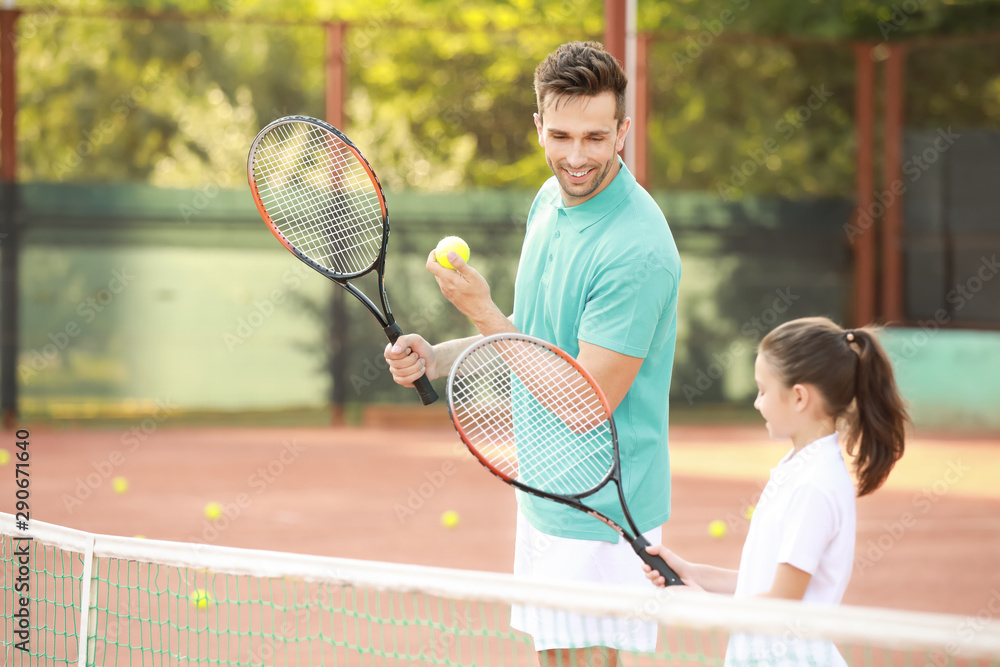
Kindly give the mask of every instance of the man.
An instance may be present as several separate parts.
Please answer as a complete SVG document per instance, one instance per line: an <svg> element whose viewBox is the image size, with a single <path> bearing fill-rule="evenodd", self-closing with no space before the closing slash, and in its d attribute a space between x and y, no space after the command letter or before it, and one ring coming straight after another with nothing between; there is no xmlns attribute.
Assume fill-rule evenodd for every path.
<svg viewBox="0 0 1000 667"><path fill-rule="evenodd" d="M542 186L531 207L516 280L513 316L506 318L493 302L485 279L455 253L448 254L455 271L439 266L431 252L427 264L445 296L472 321L481 335L519 331L547 340L573 355L595 378L615 412L626 498L638 526L653 545L661 542L661 525L668 519L670 490L667 439L667 403L676 336L676 311L680 263L675 243L661 211L618 158L631 122L625 115L626 75L600 44L574 42L561 46L537 67L534 80L538 109L533 119L553 177ZM570 508L519 493L514 573L549 580L645 584L641 564L628 544L603 523ZM616 664L616 649L654 650L656 627L620 628L592 618L560 623L546 610L514 608L511 625L533 635L542 665ZM445 375L459 354L479 336L432 345L413 334L402 337L384 353L396 382L407 387L424 373L431 379ZM588 499L618 522L624 521L613 487ZM580 646L581 636L591 649L569 652L566 648ZM597 641L585 641L599 631Z"/></svg>

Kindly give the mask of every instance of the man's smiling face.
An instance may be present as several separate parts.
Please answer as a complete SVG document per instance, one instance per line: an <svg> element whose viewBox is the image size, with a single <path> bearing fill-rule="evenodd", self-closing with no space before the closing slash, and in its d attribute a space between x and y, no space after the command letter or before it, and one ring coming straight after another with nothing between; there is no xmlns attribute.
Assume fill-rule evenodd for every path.
<svg viewBox="0 0 1000 667"><path fill-rule="evenodd" d="M617 154L622 148L631 121L626 117L619 128L615 115L616 102L613 93L607 92L593 97L555 98L547 101L542 116L534 115L540 145L545 149L545 160L557 178L565 206L574 206L585 202L603 190L617 175L619 167Z"/></svg>

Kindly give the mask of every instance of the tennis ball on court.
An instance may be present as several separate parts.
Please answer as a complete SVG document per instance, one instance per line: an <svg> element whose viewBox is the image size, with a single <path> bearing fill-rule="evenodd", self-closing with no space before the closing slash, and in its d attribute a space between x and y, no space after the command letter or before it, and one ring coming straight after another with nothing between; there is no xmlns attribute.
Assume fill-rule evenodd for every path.
<svg viewBox="0 0 1000 667"><path fill-rule="evenodd" d="M449 510L442 513L440 520L442 525L447 528L454 528L459 524L460 518L458 512L451 510Z"/></svg>
<svg viewBox="0 0 1000 667"><path fill-rule="evenodd" d="M202 589L196 589L188 596L194 606L200 609L206 609L213 601L208 592Z"/></svg>
<svg viewBox="0 0 1000 667"><path fill-rule="evenodd" d="M207 519L214 521L222 516L222 507L219 503L211 502L204 507L204 514Z"/></svg>
<svg viewBox="0 0 1000 667"><path fill-rule="evenodd" d="M9 462L10 458L9 452L5 449L0 449L0 465L5 465Z"/></svg>
<svg viewBox="0 0 1000 667"><path fill-rule="evenodd" d="M126 493L129 487L127 479L123 477L115 477L112 481L112 487L115 493L122 494Z"/></svg>
<svg viewBox="0 0 1000 667"><path fill-rule="evenodd" d="M459 237L453 236L449 236L440 240L435 249L435 257L439 264L445 268L454 269L447 256L449 251L455 251L463 260L467 262L470 256L470 249L467 243Z"/></svg>
<svg viewBox="0 0 1000 667"><path fill-rule="evenodd" d="M748 521L752 519L755 509L755 505L750 505L752 506L747 507L744 513L744 516Z"/></svg>
<svg viewBox="0 0 1000 667"><path fill-rule="evenodd" d="M721 538L725 536L727 532L727 526L725 522L721 520L715 520L709 523L708 531L710 536L716 538Z"/></svg>

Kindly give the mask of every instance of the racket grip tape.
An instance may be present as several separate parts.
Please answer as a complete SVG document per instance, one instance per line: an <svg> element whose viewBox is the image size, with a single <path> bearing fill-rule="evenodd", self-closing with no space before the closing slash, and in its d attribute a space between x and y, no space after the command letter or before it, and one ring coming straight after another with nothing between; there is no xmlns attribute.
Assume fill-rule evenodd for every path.
<svg viewBox="0 0 1000 667"><path fill-rule="evenodd" d="M438 395L425 374L413 382L414 386L420 397L422 404L426 406L432 404L438 399ZM400 327L394 322L383 329L390 343L393 345L402 334Z"/></svg>
<svg viewBox="0 0 1000 667"><path fill-rule="evenodd" d="M680 585L684 585L680 578L667 564L663 558L657 555L648 553L646 549L650 544L642 535L638 535L631 543L634 550L644 562L657 571L665 578L665 586Z"/></svg>

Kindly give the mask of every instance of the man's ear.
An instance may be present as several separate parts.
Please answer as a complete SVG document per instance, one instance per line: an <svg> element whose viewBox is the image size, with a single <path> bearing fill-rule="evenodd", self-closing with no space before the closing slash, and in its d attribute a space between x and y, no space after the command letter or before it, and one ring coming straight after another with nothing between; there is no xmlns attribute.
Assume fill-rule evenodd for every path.
<svg viewBox="0 0 1000 667"><path fill-rule="evenodd" d="M617 134L616 141L616 152L620 152L624 149L625 143L625 139L629 130L631 122L631 118L626 117L622 122Z"/></svg>
<svg viewBox="0 0 1000 667"><path fill-rule="evenodd" d="M533 118L536 128L538 135L538 142L540 146L544 148L545 144L544 142L543 125L541 117L538 113L534 113Z"/></svg>

